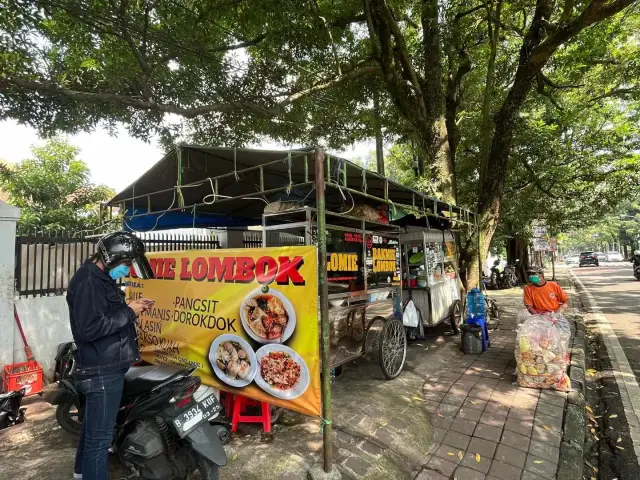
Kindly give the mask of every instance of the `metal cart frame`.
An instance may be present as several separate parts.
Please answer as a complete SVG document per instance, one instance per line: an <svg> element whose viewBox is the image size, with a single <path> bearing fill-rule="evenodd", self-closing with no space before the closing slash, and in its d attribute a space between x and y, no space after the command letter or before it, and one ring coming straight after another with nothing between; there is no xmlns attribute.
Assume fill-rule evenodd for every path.
<svg viewBox="0 0 640 480"><path fill-rule="evenodd" d="M156 222L152 229L163 228L162 218L171 213L193 219L193 228L207 225L208 216L227 217L260 218L264 207L260 200L269 202L288 196L295 190L308 192L306 198L315 190L316 227L319 268L319 316L321 330L324 468L328 473L332 467L331 388L330 309L327 276L327 229L326 218L330 213L326 206L328 195L345 197L345 192L361 202L387 205L390 210L401 209L419 218L440 220L454 224L470 226L476 236L478 231L478 216L470 210L444 202L408 188L341 158L325 154L321 148L281 151L209 147L180 144L139 179L114 198L108 205L118 205L124 214L124 222L127 227L141 217L149 217ZM393 321L383 325L397 325Z"/></svg>
<svg viewBox="0 0 640 480"><path fill-rule="evenodd" d="M399 276L388 285L380 287L369 286L369 275L371 268L367 260L368 255L367 239L381 237L394 242L397 257L396 262L398 275L401 269L400 249L400 230L397 226L368 221L345 214L326 211L325 216L328 220L326 228L327 235L336 232L357 235L359 239L360 249L363 285L354 291L341 291L328 294L330 334L330 364L333 369L366 354L375 354L386 379L393 379L401 373L406 357L406 340L401 317L401 289ZM278 244L279 233L297 231L297 237L304 238L304 245L316 246L317 242L317 209L308 207L263 215L263 246L269 246L273 243ZM327 255L331 255L331 249L327 246Z"/></svg>

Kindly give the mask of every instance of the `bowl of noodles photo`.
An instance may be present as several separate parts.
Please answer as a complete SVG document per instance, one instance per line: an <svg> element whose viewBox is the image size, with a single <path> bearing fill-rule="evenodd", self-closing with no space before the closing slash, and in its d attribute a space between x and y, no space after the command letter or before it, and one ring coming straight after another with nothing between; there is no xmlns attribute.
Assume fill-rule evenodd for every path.
<svg viewBox="0 0 640 480"><path fill-rule="evenodd" d="M296 320L296 314L292 304L281 292L271 289L265 294L261 289L257 289L248 295L240 305L240 315L243 326L248 335L257 342L264 344L277 343L282 343L289 339L295 330Z"/></svg>
<svg viewBox="0 0 640 480"><path fill-rule="evenodd" d="M255 377L256 384L267 393L279 399L288 400L296 399L306 391L310 383L310 376L308 368L303 359L293 350L285 345L269 344L262 347L256 352L258 371Z"/></svg>
<svg viewBox="0 0 640 480"><path fill-rule="evenodd" d="M258 362L255 354L248 342L238 336L230 334L224 334L217 337L212 344L209 353L209 359L215 374L221 381L233 387L239 388L249 385L254 379L258 370Z"/></svg>

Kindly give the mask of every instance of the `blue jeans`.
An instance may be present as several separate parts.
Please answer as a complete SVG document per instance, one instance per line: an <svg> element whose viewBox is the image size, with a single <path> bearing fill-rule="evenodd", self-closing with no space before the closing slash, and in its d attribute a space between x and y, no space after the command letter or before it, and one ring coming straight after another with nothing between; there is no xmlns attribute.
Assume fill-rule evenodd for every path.
<svg viewBox="0 0 640 480"><path fill-rule="evenodd" d="M125 370L112 373L87 376L77 376L76 381L76 388L85 398L82 428L75 461L74 473L82 475L83 480L108 480L108 451L111 446L114 435L114 430L123 390Z"/></svg>

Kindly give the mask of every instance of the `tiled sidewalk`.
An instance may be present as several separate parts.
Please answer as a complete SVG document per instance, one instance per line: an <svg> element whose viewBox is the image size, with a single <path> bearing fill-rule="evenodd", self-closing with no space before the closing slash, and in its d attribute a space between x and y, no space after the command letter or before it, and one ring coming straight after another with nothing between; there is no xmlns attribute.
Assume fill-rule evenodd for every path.
<svg viewBox="0 0 640 480"><path fill-rule="evenodd" d="M481 355L463 355L441 376L429 379L423 389L427 407L432 416L434 443L424 469L415 480L443 480L447 479L468 480L555 480L559 457L563 416L566 394L549 390L520 388L515 384L515 311L521 303L521 290L497 298L501 309L506 311L497 330L490 331L491 347Z"/></svg>

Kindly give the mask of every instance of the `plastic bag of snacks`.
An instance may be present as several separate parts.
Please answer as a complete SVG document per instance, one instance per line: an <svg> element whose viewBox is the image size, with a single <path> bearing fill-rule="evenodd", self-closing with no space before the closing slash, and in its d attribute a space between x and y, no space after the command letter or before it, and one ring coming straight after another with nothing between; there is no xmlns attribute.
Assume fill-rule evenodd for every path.
<svg viewBox="0 0 640 480"><path fill-rule="evenodd" d="M547 314L532 315L519 326L516 341L517 382L520 386L545 389L551 389L566 391L571 389L571 383L566 371L569 359L568 350L568 342L570 338L570 327L568 322L561 313L545 313Z"/></svg>
<svg viewBox="0 0 640 480"><path fill-rule="evenodd" d="M517 313L517 324L520 325L532 317L532 316L531 312L530 314L527 308L521 308Z"/></svg>

